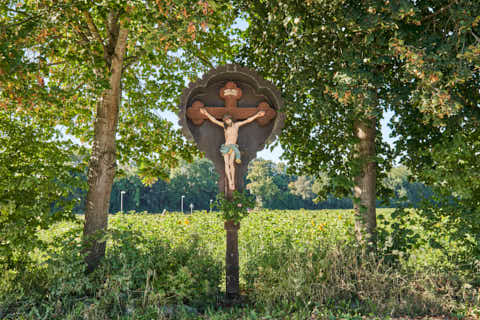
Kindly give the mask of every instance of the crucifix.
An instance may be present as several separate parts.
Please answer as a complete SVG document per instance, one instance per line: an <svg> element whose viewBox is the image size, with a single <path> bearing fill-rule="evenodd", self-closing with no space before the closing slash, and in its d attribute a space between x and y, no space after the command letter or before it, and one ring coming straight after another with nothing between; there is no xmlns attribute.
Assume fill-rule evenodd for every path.
<svg viewBox="0 0 480 320"><path fill-rule="evenodd" d="M224 158L225 171L227 180L228 189L232 191L236 189L235 182L235 163L241 163L241 153L237 144L239 128L256 120L260 126L266 126L276 115L276 111L270 107L267 102L260 102L256 108L239 108L237 102L242 96L242 90L232 81L228 81L220 90L219 95L225 102L225 107L205 107L203 102L196 100L193 103L191 108L187 109L187 117L196 125L202 125L205 119L207 119L224 129L225 143L221 145L219 150Z"/></svg>
<svg viewBox="0 0 480 320"><path fill-rule="evenodd" d="M223 128L225 136L225 144L221 144L220 151L224 158L226 174L230 190L235 190L235 162L241 164L241 155L236 143L238 139L238 132L240 127L257 119L265 115L265 111L261 111L243 121L233 122L231 115L227 113L222 117L223 122L216 119L204 108L200 109L201 114L207 116L207 118L215 124Z"/></svg>
<svg viewBox="0 0 480 320"><path fill-rule="evenodd" d="M254 71L237 65L224 65L211 70L202 77L185 88L180 99L179 116L183 134L189 139L195 141L198 147L213 163L220 176L218 183L220 192L224 193L225 197L231 201L234 190L243 191L245 182L244 178L248 169L248 163L256 157L257 152L263 149L266 143L272 142L282 129L284 121L284 114L280 111L283 105L283 101L280 93L273 84L265 80ZM240 221L228 220L223 223L226 231L226 298L230 301L236 301L240 296L239 274L238 231L240 227Z"/></svg>

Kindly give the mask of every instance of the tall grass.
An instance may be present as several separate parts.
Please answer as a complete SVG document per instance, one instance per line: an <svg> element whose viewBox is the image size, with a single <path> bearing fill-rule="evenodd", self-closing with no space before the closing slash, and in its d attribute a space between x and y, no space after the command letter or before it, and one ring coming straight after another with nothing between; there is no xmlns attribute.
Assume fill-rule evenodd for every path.
<svg viewBox="0 0 480 320"><path fill-rule="evenodd" d="M100 268L91 274L86 275L81 253L81 224L60 223L42 236L51 242L47 251L32 253L39 263L28 272L21 275L13 270L5 271L0 279L0 319L282 319L323 319L339 317L353 319L355 315L373 317L449 315L473 317L480 313L479 288L463 273L457 273L444 256L426 245L412 251L408 258L384 259L381 254L375 256L364 253L354 240L352 214L348 211L333 210L323 211L257 211L242 221L239 238L241 286L246 303L242 306L227 310L222 303L222 292L224 285L223 267L225 250L223 223L216 215L199 212L192 215L168 214L163 216L143 214L115 215L111 217L107 255Z"/></svg>

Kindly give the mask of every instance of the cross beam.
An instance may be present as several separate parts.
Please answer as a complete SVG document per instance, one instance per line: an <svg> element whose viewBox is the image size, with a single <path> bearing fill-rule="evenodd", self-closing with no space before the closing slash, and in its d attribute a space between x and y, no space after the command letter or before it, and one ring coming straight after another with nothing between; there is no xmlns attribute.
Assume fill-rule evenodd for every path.
<svg viewBox="0 0 480 320"><path fill-rule="evenodd" d="M194 101L191 107L187 109L187 117L196 125L201 125L207 118L206 116L200 113L200 108L204 107L212 116L219 120L221 120L225 114L230 114L234 120L244 120L254 115L260 111L265 111L265 115L256 120L257 123L262 126L266 126L270 121L276 117L276 111L266 102L259 103L257 107L239 108L237 104L238 100L242 97L242 89L237 87L236 83L229 81L220 90L219 96L225 101L225 107L205 107L204 104L204 103L198 100Z"/></svg>

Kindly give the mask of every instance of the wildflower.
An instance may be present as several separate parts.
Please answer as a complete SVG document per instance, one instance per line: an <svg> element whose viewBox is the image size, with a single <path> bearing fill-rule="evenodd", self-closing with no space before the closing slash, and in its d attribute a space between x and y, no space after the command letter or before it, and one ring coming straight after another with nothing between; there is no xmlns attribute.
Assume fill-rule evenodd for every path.
<svg viewBox="0 0 480 320"><path fill-rule="evenodd" d="M315 226L315 223L312 219L311 222L312 226Z"/></svg>
<svg viewBox="0 0 480 320"><path fill-rule="evenodd" d="M184 222L186 226L187 225L189 224L189 220L187 219L186 218Z"/></svg>
<svg viewBox="0 0 480 320"><path fill-rule="evenodd" d="M242 205L243 204L239 203L238 202L237 207L241 208L239 207L242 207Z"/></svg>

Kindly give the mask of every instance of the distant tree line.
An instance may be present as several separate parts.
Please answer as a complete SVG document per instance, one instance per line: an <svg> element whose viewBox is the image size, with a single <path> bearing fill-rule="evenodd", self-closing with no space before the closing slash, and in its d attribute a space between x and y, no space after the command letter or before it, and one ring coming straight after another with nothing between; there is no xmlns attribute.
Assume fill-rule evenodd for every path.
<svg viewBox="0 0 480 320"><path fill-rule="evenodd" d="M135 168L124 168L122 176L116 178L113 186L109 212L114 213L121 211L121 192L125 191L123 198L123 212L131 211L157 213L164 211L181 211L181 197L183 196L184 212L190 211L190 204L194 205L193 210L210 210L210 204L214 204L218 191L217 184L218 176L212 163L206 159L197 159L191 163L184 162L178 167L170 171L168 180L158 180L150 185L145 185ZM337 198L332 195L319 195L319 190L322 190L323 185L329 182L325 174L319 179L287 173L286 165L267 160L257 159L251 163L246 180L247 190L256 198L258 207L273 209L353 209L352 200L348 198ZM377 202L377 207L396 207L401 206L417 207L424 198L430 198L432 194L431 190L421 183L409 181L409 171L404 167L400 166L392 169L384 181L385 185L395 191L395 197L388 203ZM79 190L75 196L82 199L75 209L76 213L83 213L85 202L85 194Z"/></svg>

